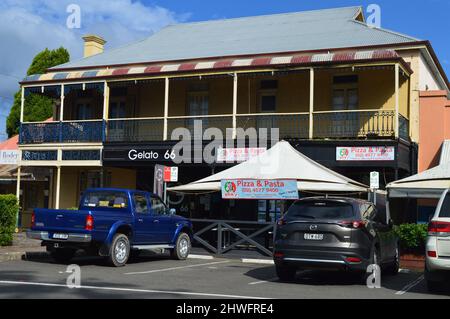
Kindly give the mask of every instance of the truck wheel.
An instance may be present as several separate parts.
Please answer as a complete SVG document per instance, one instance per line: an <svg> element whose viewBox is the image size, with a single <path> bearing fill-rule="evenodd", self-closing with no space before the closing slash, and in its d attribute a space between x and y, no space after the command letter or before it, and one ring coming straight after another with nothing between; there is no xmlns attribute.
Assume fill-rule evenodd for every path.
<svg viewBox="0 0 450 319"><path fill-rule="evenodd" d="M296 268L285 266L276 266L276 273L279 279L284 282L290 282L294 280L296 275Z"/></svg>
<svg viewBox="0 0 450 319"><path fill-rule="evenodd" d="M51 253L51 257L58 263L68 263L72 259L75 254L76 251L73 249L61 248L60 248L53 250Z"/></svg>
<svg viewBox="0 0 450 319"><path fill-rule="evenodd" d="M191 243L189 235L185 233L181 233L178 237L176 244L174 249L171 249L171 258L179 260L186 260L190 252L191 247Z"/></svg>
<svg viewBox="0 0 450 319"><path fill-rule="evenodd" d="M108 258L108 264L115 267L120 267L124 266L127 262L130 254L130 245L129 240L127 236L119 233L114 236L111 245Z"/></svg>

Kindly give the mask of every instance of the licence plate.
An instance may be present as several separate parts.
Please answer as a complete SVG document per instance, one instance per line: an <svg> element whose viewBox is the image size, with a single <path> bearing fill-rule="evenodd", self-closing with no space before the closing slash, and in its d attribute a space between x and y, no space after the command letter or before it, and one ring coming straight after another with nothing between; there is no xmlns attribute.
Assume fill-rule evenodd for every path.
<svg viewBox="0 0 450 319"><path fill-rule="evenodd" d="M322 234L311 234L305 233L304 235L304 239L307 240L313 240L320 241L324 239L324 235Z"/></svg>
<svg viewBox="0 0 450 319"><path fill-rule="evenodd" d="M68 239L68 234L64 234L57 233L53 234L53 239L59 239L64 240Z"/></svg>

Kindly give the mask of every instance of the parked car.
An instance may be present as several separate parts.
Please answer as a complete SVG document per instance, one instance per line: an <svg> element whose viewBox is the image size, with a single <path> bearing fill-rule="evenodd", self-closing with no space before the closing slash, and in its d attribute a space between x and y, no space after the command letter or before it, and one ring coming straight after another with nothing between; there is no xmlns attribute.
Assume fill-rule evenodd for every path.
<svg viewBox="0 0 450 319"><path fill-rule="evenodd" d="M426 244L426 259L425 276L428 288L431 291L441 291L445 284L449 288L450 270L450 190L443 191L443 193L436 209L435 214L428 226L428 234Z"/></svg>
<svg viewBox="0 0 450 319"><path fill-rule="evenodd" d="M83 250L92 255L104 256L110 264L117 267L126 265L131 253L138 254L140 250L156 250L169 249L172 257L180 260L187 259L191 248L192 230L192 224L188 219L175 215L175 210L169 210L162 200L156 195L142 191L119 189L89 189L83 195L80 204L79 210L35 209L32 215L32 225L27 237L42 240L42 245L46 247L56 261L63 262L68 262L79 249Z"/></svg>
<svg viewBox="0 0 450 319"><path fill-rule="evenodd" d="M334 197L326 198L304 198L293 203L285 214L277 223L274 245L274 260L278 277L282 280L287 281L293 280L298 269L318 269L351 271L360 274L365 278L368 266L372 264L377 264L390 274L397 274L399 269L399 259L398 238L394 235L393 224L385 210L379 210L370 202L358 199Z"/></svg>

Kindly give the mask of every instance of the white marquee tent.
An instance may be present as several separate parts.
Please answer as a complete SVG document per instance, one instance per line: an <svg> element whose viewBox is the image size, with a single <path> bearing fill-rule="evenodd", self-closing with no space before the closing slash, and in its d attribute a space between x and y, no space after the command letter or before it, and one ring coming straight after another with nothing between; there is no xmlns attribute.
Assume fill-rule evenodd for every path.
<svg viewBox="0 0 450 319"><path fill-rule="evenodd" d="M303 191L332 192L367 192L369 187L365 185L339 174L323 166L304 155L298 151L285 141L281 141L265 152L233 167L203 179L185 185L168 188L168 191L184 193L192 193L208 191L220 191L221 187L221 180L230 179L292 179L297 180L298 190Z"/></svg>
<svg viewBox="0 0 450 319"><path fill-rule="evenodd" d="M450 163L445 163L413 176L388 184L387 189L388 189L390 198L439 198L444 190L450 187Z"/></svg>
<svg viewBox="0 0 450 319"><path fill-rule="evenodd" d="M440 164L437 166L428 170L404 179L393 182L387 185L387 190L388 188L390 198L439 198L444 190L450 188L450 139L443 142L441 150Z"/></svg>

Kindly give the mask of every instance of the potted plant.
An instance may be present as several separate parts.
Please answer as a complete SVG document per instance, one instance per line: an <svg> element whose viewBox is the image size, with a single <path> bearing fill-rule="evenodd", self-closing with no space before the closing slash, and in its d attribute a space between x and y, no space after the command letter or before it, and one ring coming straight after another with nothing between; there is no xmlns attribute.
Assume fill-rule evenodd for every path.
<svg viewBox="0 0 450 319"><path fill-rule="evenodd" d="M395 227L395 234L399 237L400 251L401 253L400 258L401 266L405 268L423 269L425 260L425 245L427 234L427 224L402 224Z"/></svg>

